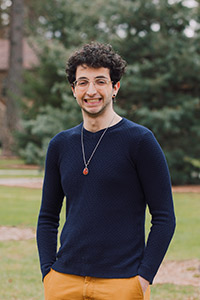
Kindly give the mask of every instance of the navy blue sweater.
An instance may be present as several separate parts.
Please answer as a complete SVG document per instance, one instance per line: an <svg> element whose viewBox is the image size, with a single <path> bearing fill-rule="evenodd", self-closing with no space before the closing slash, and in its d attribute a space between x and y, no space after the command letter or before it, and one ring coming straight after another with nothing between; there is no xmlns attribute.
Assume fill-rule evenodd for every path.
<svg viewBox="0 0 200 300"><path fill-rule="evenodd" d="M42 201L38 222L37 235L37 241L43 278L51 268L59 272L78 275L108 278L128 278L138 274L152 282L155 275L167 250L175 228L175 220L169 172L163 152L151 131L144 127L123 118L119 123L109 128L104 136L89 165L89 174L85 176L82 172L84 168L81 146L81 139L80 135L82 124L58 134L51 140L47 151L46 164ZM103 131L103 130L93 133L84 129L84 142L86 157L86 161L88 160ZM66 221L62 230L60 248L57 252L57 234L59 223L59 216L63 201L66 195ZM145 244L145 211L147 204L152 216L152 224L146 245Z"/></svg>

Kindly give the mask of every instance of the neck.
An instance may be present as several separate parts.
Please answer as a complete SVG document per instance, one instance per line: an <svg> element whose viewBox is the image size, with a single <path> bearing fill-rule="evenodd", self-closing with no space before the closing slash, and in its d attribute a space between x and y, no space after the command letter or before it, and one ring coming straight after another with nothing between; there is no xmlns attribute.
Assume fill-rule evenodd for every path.
<svg viewBox="0 0 200 300"><path fill-rule="evenodd" d="M87 115L88 116L84 116L84 113L83 116L84 128L89 131L94 132L96 132L105 128L109 125L109 127L114 125L118 123L122 118L117 114L113 111L107 116L103 116L91 117ZM110 126L109 124L110 122Z"/></svg>

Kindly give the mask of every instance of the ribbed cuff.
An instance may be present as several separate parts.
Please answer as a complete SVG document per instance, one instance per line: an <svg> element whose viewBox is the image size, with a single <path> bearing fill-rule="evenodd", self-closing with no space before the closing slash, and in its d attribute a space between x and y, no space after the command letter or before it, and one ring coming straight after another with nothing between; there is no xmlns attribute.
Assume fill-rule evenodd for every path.
<svg viewBox="0 0 200 300"><path fill-rule="evenodd" d="M139 269L138 270L138 275L139 275L150 282L151 285L155 276L155 273L149 268L143 265L140 265Z"/></svg>

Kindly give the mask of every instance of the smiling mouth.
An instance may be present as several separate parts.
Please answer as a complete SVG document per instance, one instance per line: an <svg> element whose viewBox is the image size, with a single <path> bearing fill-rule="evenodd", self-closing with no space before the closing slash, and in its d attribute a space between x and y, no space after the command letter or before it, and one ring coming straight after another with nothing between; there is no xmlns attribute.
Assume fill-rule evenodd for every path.
<svg viewBox="0 0 200 300"><path fill-rule="evenodd" d="M99 103L102 99L103 98L99 98L95 99L84 99L84 103L85 102L89 104L92 103L90 104Z"/></svg>

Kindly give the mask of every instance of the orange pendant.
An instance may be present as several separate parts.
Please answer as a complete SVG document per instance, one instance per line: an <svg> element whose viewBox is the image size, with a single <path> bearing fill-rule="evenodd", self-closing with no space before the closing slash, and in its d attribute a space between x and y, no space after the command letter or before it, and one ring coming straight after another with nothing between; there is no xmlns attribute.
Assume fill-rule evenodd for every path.
<svg viewBox="0 0 200 300"><path fill-rule="evenodd" d="M85 167L83 171L83 174L86 175L90 172L89 171L87 167Z"/></svg>

